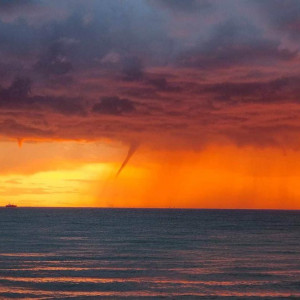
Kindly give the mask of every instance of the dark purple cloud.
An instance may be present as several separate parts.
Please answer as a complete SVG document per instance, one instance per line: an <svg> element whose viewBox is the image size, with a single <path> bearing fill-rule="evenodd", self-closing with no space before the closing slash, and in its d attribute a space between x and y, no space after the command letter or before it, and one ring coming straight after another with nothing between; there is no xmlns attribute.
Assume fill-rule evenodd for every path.
<svg viewBox="0 0 300 300"><path fill-rule="evenodd" d="M298 51L280 47L280 42L273 39L264 37L261 31L253 25L243 21L229 20L214 27L208 39L197 44L179 55L178 62L182 65L188 67L194 67L206 69L213 69L230 67L236 65L241 65L254 64L263 65L275 63L279 61L283 61L295 59L298 55Z"/></svg>
<svg viewBox="0 0 300 300"><path fill-rule="evenodd" d="M201 93L214 95L214 99L217 100L237 103L250 102L257 103L292 102L300 102L300 76L296 76L292 77L285 77L263 82L259 81L245 82L226 82L214 84L204 84L199 86L198 92Z"/></svg>
<svg viewBox="0 0 300 300"><path fill-rule="evenodd" d="M247 144L266 145L286 143L292 146L297 143L300 123L299 82L299 1L257 1L143 0L103 0L99 1L85 0L0 1L0 112L1 136L23 138L84 139L93 140L105 137L129 142L135 140L146 142L152 145L199 147L205 143L229 140L241 145Z"/></svg>
<svg viewBox="0 0 300 300"><path fill-rule="evenodd" d="M121 69L123 77L124 80L133 81L137 80L141 80L143 77L144 76L143 67L142 61L137 57L127 57L126 59L125 57L122 63L122 69Z"/></svg>
<svg viewBox="0 0 300 300"><path fill-rule="evenodd" d="M101 98L100 102L95 104L93 107L92 111L95 113L106 114L116 115L120 115L124 113L129 113L134 111L135 107L133 101L132 101L128 99L122 99L118 97L104 97L102 98Z"/></svg>
<svg viewBox="0 0 300 300"><path fill-rule="evenodd" d="M210 1L204 0L183 0L185 1L179 0L149 0L149 2L160 6L160 7L169 9L174 12L179 13L196 13L202 10L207 10L207 9L212 7L212 5Z"/></svg>
<svg viewBox="0 0 300 300"><path fill-rule="evenodd" d="M31 83L30 79L26 78L16 78L8 88L0 88L0 110L21 110L38 111L46 113L50 110L51 111L67 115L85 115L85 109L82 102L76 98L60 97L48 95L33 95L31 92Z"/></svg>
<svg viewBox="0 0 300 300"><path fill-rule="evenodd" d="M47 76L50 75L63 75L71 71L73 67L72 68L72 63L69 61L65 50L63 44L59 42L55 42L54 44L50 45L49 49L43 54L34 66L37 71Z"/></svg>
<svg viewBox="0 0 300 300"><path fill-rule="evenodd" d="M278 30L289 33L292 38L300 38L300 4L298 0L287 0L283 1L277 0L267 0L261 1L257 0L253 1L257 6L258 12L265 16L273 29Z"/></svg>
<svg viewBox="0 0 300 300"><path fill-rule="evenodd" d="M1 0L0 2L0 6L1 10L8 11L9 11L13 10L17 8L21 8L25 6L31 5L38 4L39 1L35 0Z"/></svg>

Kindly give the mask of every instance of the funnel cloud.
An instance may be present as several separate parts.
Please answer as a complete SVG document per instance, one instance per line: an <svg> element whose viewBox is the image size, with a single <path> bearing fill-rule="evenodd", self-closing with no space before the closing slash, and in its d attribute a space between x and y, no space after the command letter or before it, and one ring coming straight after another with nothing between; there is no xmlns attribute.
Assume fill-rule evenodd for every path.
<svg viewBox="0 0 300 300"><path fill-rule="evenodd" d="M126 166L129 161L136 151L138 149L139 145L138 143L133 143L131 144L126 157L118 171L116 175L116 179L119 176L122 171Z"/></svg>

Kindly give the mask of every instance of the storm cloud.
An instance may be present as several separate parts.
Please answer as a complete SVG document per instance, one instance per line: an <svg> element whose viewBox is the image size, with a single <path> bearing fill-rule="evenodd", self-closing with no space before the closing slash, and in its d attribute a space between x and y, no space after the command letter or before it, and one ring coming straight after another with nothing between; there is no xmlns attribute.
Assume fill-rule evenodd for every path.
<svg viewBox="0 0 300 300"><path fill-rule="evenodd" d="M120 115L124 113L128 113L134 111L135 109L134 104L131 100L127 99L122 99L118 97L104 97L102 98L101 98L100 102L95 104L93 107L93 112L98 113L109 114L116 115Z"/></svg>
<svg viewBox="0 0 300 300"><path fill-rule="evenodd" d="M299 1L251 1L230 0L226 1L192 0L184 1L154 0L104 1L81 0L67 1L34 0L20 1L0 1L0 110L1 136L5 138L72 139L95 140L105 138L124 141L130 144L132 140L142 141L154 147L202 147L205 143L230 141L239 145L248 145L286 144L295 148L298 142L300 121L299 58Z"/></svg>

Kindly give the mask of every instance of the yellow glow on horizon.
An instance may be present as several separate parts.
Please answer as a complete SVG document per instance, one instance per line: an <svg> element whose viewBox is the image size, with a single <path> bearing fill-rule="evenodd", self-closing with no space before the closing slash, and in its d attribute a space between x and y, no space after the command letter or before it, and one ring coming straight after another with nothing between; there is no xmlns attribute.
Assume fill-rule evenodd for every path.
<svg viewBox="0 0 300 300"><path fill-rule="evenodd" d="M4 199L8 202L13 202L20 206L39 206L50 207L54 206L65 207L76 206L74 207L87 206L93 206L89 192L89 186L94 179L100 175L105 176L111 171L111 165L98 163L99 164L88 164L76 169L70 170L61 170L40 172L29 175L18 175L0 176L1 194L2 202L4 206L6 204Z"/></svg>

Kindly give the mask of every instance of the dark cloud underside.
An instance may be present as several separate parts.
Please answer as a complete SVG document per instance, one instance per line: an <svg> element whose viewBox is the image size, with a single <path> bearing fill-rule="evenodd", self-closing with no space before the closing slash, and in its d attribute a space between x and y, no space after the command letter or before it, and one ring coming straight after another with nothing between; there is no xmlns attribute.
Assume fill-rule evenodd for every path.
<svg viewBox="0 0 300 300"><path fill-rule="evenodd" d="M282 145L298 147L300 119L299 58L300 6L298 1L291 0L281 1L261 1L155 0L104 0L100 1L84 0L40 0L4 1L0 2L0 134L6 138L82 139L91 140L106 138L122 140L131 143L132 139L154 145L189 147L199 147L208 142L230 141L240 145Z"/></svg>

